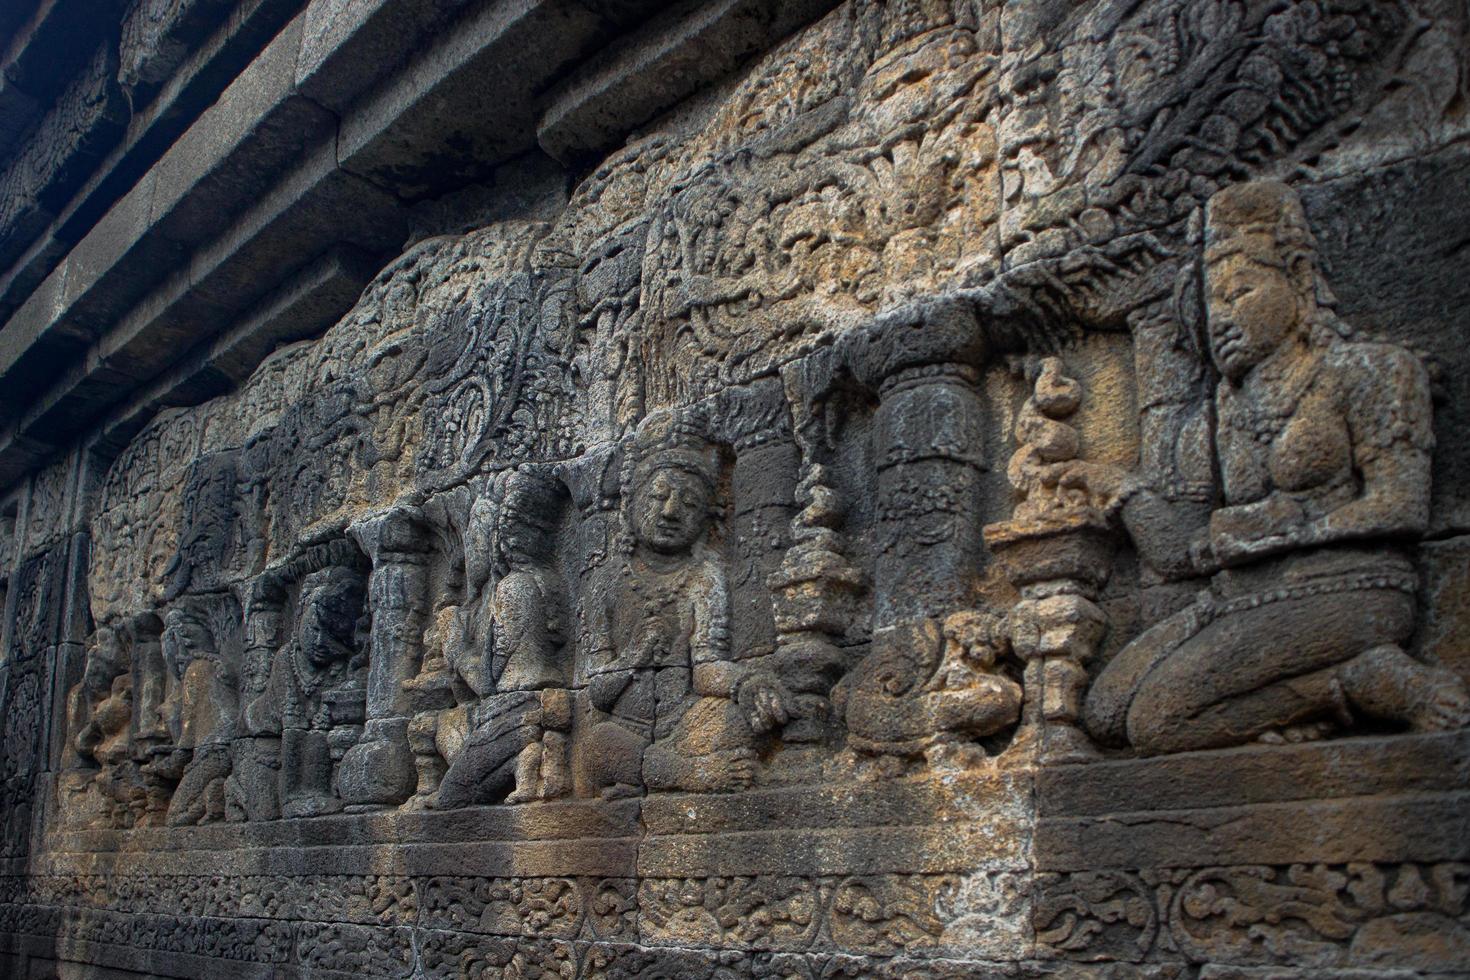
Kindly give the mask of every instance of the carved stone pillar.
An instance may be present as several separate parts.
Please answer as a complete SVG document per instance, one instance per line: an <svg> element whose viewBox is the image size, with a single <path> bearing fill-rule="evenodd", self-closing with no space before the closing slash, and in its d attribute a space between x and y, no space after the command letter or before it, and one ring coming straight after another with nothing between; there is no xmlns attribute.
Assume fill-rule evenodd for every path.
<svg viewBox="0 0 1470 980"><path fill-rule="evenodd" d="M865 575L847 558L847 544L841 532L847 509L833 484L826 398L830 386L831 364L807 362L796 362L783 369L784 392L792 419L792 437L798 449L799 478L793 497L800 509L791 520L791 543L778 567L767 575L776 634L775 673L792 691L817 698L807 714L788 723L782 734L786 743L820 742L832 736L830 691L851 666L852 658L840 644L861 615L860 600L866 585Z"/></svg>
<svg viewBox="0 0 1470 980"><path fill-rule="evenodd" d="M1079 762L1099 755L1080 725L1082 695L1087 683L1086 662L1092 657L1108 625L1108 617L1096 600L1111 571L1116 540L1110 514L1122 474L1115 467L1079 459L1081 436L1071 421L1082 400L1081 385L1065 373L1065 365L1057 358L1045 358L1035 365L1032 393L1018 414L1015 430L1017 444L1007 474L1019 497L1010 520L985 527L984 538L1022 598L1009 615L1012 649L1024 664L1024 703L1016 746L1033 750L1048 762Z"/></svg>
<svg viewBox="0 0 1470 980"><path fill-rule="evenodd" d="M735 463L732 476L734 509L731 521L732 554L730 583L732 636L738 643L731 656L740 659L768 656L777 647L777 630L774 624L767 578L780 568L782 558L791 542L790 524L793 516L798 464L796 448L784 433L764 431L755 433L735 445Z"/></svg>
<svg viewBox="0 0 1470 980"><path fill-rule="evenodd" d="M879 395L873 422L873 455L877 473L876 514L880 550L874 565L874 631L917 619L937 618L974 604L982 556L980 502L983 449L983 405L977 386L987 346L972 309L961 301L935 301L898 312L874 325L853 355L855 374Z"/></svg>
<svg viewBox="0 0 1470 980"><path fill-rule="evenodd" d="M161 637L163 624L154 613L143 613L133 617L127 624L132 646L133 691L132 740L141 752L152 746L167 741L167 733L163 726L160 710L167 693L167 671L164 661Z"/></svg>
<svg viewBox="0 0 1470 980"><path fill-rule="evenodd" d="M1110 571L1114 542L1108 527L1081 523L1049 533L1020 531L1012 537L994 533L988 538L1022 597L1009 616L1012 649L1024 664L1022 717L1016 746L1033 748L1043 760L1056 763L1089 761L1100 754L1079 725L1082 699L1088 680L1085 664L1092 657L1109 623L1105 611L1094 602Z"/></svg>
<svg viewBox="0 0 1470 980"><path fill-rule="evenodd" d="M417 509L401 507L352 525L348 530L372 560L368 589L371 631L366 702L366 725L361 741L344 754L338 770L339 793L349 807L364 808L398 805L414 793L417 771L407 732L413 708L404 684L418 673L428 610L427 585L427 527Z"/></svg>
<svg viewBox="0 0 1470 980"><path fill-rule="evenodd" d="M731 512L727 548L731 602L731 656L740 661L766 657L776 649L777 637L765 578L777 570L791 541L790 526L795 510L795 491L798 480L799 458L790 423L790 412L783 386L778 379L765 379L751 384L727 389L712 397L699 408L708 439L727 449L733 459L730 475Z"/></svg>

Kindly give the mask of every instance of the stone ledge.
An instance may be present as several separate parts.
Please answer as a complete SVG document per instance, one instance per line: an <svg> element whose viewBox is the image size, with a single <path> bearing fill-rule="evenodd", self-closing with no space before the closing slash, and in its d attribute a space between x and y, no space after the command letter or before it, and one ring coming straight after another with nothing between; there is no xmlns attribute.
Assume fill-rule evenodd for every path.
<svg viewBox="0 0 1470 980"><path fill-rule="evenodd" d="M122 831L63 831L50 835L32 870L59 874L127 872L132 873L347 873L642 876L924 874L1026 869L1030 864L1030 774L962 774L946 779L758 790L728 795L677 795L611 802L593 800L476 808L446 812L381 812L297 820Z"/></svg>
<svg viewBox="0 0 1470 980"><path fill-rule="evenodd" d="M207 850L226 847L270 848L374 846L392 844L541 841L588 838L618 838L637 834L640 806L638 800L614 801L575 801L471 808L444 812L387 811L257 823L219 824L179 828L147 828L113 831L62 831L50 837L51 853L136 853L150 850L163 855L170 848Z"/></svg>
<svg viewBox="0 0 1470 980"><path fill-rule="evenodd" d="M796 28L835 6L834 0L722 0L718 3L686 2L651 20L640 32L612 46L577 71L552 93L536 134L542 148L555 159L569 162L613 147L630 132L699 89L735 69L743 58L763 49Z"/></svg>
<svg viewBox="0 0 1470 980"><path fill-rule="evenodd" d="M1037 868L1048 871L1205 867L1214 865L1455 861L1470 858L1470 733L1349 739L1294 746L1261 745L1221 751L1058 768L1038 776Z"/></svg>
<svg viewBox="0 0 1470 980"><path fill-rule="evenodd" d="M813 876L882 874L886 873L935 874L1024 869L1030 847L1030 820L990 821L981 819L966 823L814 830L798 827L749 832L646 838L640 849L636 873L641 877L701 877L756 874Z"/></svg>
<svg viewBox="0 0 1470 980"><path fill-rule="evenodd" d="M897 824L907 825L963 823L983 819L1003 808L1029 807L1030 770L974 772L858 784L837 784L764 789L729 795L685 795L651 796L643 800L642 819L651 836L703 835L766 830L784 826L812 829L855 828Z"/></svg>
<svg viewBox="0 0 1470 980"><path fill-rule="evenodd" d="M638 875L686 877L751 874L832 875L890 873L929 874L987 869L1022 869L1029 865L1032 823L1030 774L1026 772L989 772L843 786L829 785L748 791L727 796L655 796L644 800L642 815L647 834L639 851Z"/></svg>
<svg viewBox="0 0 1470 980"><path fill-rule="evenodd" d="M85 236L109 208L113 207L238 75L294 12L300 0L248 0L237 5L230 17L173 75L146 107L135 110L121 142L70 195L70 201L58 203L58 214L46 230L38 232L22 256L0 274L0 317L11 316L63 261L71 248Z"/></svg>
<svg viewBox="0 0 1470 980"><path fill-rule="evenodd" d="M1257 745L1223 750L1041 769L1036 777L1040 817L1086 817L1121 812L1146 812L1406 793L1470 788L1470 731L1442 734L1350 738L1296 745Z"/></svg>
<svg viewBox="0 0 1470 980"><path fill-rule="evenodd" d="M158 852L122 851L73 855L60 853L30 859L33 872L82 875L91 874L220 875L281 875L330 874L353 875L384 874L420 876L461 875L492 877L534 877L567 876L633 877L638 844L636 838L598 837L569 839L405 844L384 842L370 845L287 845L265 848L191 849L177 840Z"/></svg>
<svg viewBox="0 0 1470 980"><path fill-rule="evenodd" d="M22 0L10 0L5 6L16 8L13 15L9 11L0 18L0 28L14 17L18 20L9 44L0 50L0 161L8 162L8 157L61 89L68 85L105 37L108 15L123 5L115 0L99 0L94 4L80 4L62 0L41 0L28 13ZM0 39L8 32L0 29Z"/></svg>

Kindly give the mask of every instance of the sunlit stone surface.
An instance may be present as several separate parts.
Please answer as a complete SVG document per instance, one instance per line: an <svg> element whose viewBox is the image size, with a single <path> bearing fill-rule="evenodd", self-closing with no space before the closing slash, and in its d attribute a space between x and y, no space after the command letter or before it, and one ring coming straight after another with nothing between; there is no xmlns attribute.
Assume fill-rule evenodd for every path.
<svg viewBox="0 0 1470 980"><path fill-rule="evenodd" d="M0 975L19 978L887 978L1256 978L1462 976L1470 967L1470 273L1470 26L1463 5L1427 0L841 0L352 0L151 0L78 6L16 0L0 22L0 597Z"/></svg>

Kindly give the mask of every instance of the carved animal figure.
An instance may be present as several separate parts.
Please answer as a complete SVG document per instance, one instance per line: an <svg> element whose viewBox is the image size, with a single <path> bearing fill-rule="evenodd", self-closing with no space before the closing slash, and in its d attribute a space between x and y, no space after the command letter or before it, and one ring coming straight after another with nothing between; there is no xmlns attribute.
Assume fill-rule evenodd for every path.
<svg viewBox="0 0 1470 980"><path fill-rule="evenodd" d="M984 754L972 740L1002 731L1018 721L1022 699L1022 686L999 670L997 660L1007 649L1003 619L982 613L963 612L950 615L942 626L926 619L906 629L893 630L882 648L861 662L838 686L834 693L834 704L846 719L849 747L877 755L935 756L961 747Z"/></svg>

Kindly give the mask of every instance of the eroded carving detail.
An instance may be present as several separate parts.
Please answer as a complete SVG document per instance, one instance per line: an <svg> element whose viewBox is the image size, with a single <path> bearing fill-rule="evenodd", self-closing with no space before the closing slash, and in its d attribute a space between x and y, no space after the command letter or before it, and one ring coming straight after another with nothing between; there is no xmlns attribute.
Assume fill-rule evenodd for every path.
<svg viewBox="0 0 1470 980"><path fill-rule="evenodd" d="M1097 737L1153 753L1235 744L1258 738L1298 740L1368 717L1433 731L1470 723L1470 698L1456 676L1413 659L1403 650L1414 627L1416 575L1399 542L1425 530L1428 515L1431 405L1424 368L1403 348L1354 340L1331 310L1329 293L1316 264L1314 243L1295 193L1281 183L1259 182L1231 187L1212 198L1208 209L1205 268L1211 352L1222 377L1216 388L1216 446L1224 499L1189 541L1180 540L1177 514L1166 499L1144 487L1133 492L1122 513L1141 552L1164 568L1176 565L1185 546L1194 570L1212 575L1209 589L1193 606L1151 627L1109 663L1088 696L1088 727Z"/></svg>
<svg viewBox="0 0 1470 980"><path fill-rule="evenodd" d="M1382 214L1333 228L1342 183L1402 181L1399 156L1428 142L1448 171L1463 149L1463 24L1436 5L1313 0L1053 4L918 0L849 0L631 139L536 216L418 242L391 263L326 335L273 352L233 395L159 413L98 473L111 440L50 462L0 507L4 856L16 859L0 879L0 956L42 935L153 967L153 953L234 959L281 972L507 977L764 977L1174 976L1259 967L1452 971L1466 958L1463 873L1455 840L1410 840L1419 808L1437 834L1463 810L1464 735L1470 698L1413 629L1457 601L1453 583L1429 597L1417 582L1453 579L1460 519L1432 511L1430 374L1404 345L1362 341L1337 318L1321 267L1357 246L1313 237L1388 234ZM1060 839L1149 818L1094 820L1103 802L1147 809L1176 771L1113 784L1118 767L1208 763L1294 815L1261 760L1281 760L1280 778L1383 808L1394 864L1317 864L1323 839L1209 868L1100 847L1106 866L1046 863ZM179 23L214 0L143 0L123 28L124 82L142 99L162 77ZM1206 821L1213 844L1261 847L1242 789ZM1422 341L1445 317L1397 309L1393 336ZM628 4L529 5L617 20ZM1076 771L1096 779L1097 797L1056 788ZM1436 377L1455 406L1458 363L1445 359ZM1298 755L1341 748L1364 769ZM1201 798L1216 790L1185 768L1179 781ZM1336 732L1376 737L1281 748Z"/></svg>

